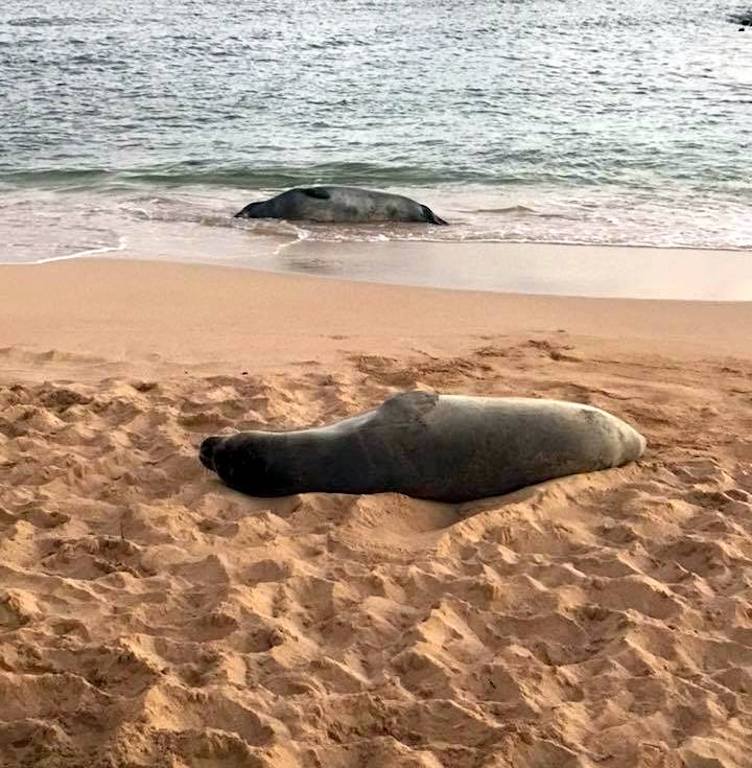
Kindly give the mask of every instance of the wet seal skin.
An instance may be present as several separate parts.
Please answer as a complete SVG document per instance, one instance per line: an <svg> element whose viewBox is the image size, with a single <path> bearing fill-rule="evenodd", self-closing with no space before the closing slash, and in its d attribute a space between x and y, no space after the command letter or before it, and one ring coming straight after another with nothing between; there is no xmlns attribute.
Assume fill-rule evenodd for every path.
<svg viewBox="0 0 752 768"><path fill-rule="evenodd" d="M268 200L251 203L235 214L235 218L268 218L322 222L364 223L389 221L402 222L420 222L446 226L446 221L435 215L430 208L404 196L354 187L338 186L315 186L307 188L295 188L284 192Z"/></svg>

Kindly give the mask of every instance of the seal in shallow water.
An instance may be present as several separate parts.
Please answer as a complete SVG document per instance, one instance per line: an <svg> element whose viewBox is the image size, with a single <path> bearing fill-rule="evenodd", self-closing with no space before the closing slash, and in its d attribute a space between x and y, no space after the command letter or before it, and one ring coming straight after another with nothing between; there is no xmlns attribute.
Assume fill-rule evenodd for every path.
<svg viewBox="0 0 752 768"><path fill-rule="evenodd" d="M308 188L294 188L265 201L251 203L235 214L235 218L280 218L290 220L308 220L318 222L345 222L360 223L385 221L422 222L446 226L447 222L435 215L430 208L404 196L352 187L340 186L316 186Z"/></svg>
<svg viewBox="0 0 752 768"><path fill-rule="evenodd" d="M615 467L640 457L646 441L635 429L613 415L591 406L552 400L439 395L416 391L392 396L378 408L327 426L283 432L251 431L224 437L208 437L200 447L200 461L232 488L256 496L280 496L313 491L360 494L397 491L418 498L449 502L461 502L500 494L560 476Z"/></svg>

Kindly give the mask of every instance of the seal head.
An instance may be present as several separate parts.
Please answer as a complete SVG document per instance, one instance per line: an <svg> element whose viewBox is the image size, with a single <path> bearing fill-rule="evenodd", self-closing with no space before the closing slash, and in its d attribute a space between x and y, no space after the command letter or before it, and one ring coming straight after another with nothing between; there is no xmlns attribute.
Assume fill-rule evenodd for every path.
<svg viewBox="0 0 752 768"><path fill-rule="evenodd" d="M204 467L212 471L216 471L214 460L214 452L216 448L221 442L222 438L217 436L213 436L205 439L201 444L199 451L199 458Z"/></svg>

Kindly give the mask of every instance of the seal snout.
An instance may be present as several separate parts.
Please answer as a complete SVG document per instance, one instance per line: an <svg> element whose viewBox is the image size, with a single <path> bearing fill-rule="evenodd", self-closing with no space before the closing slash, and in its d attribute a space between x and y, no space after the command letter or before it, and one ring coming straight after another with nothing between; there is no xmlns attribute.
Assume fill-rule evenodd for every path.
<svg viewBox="0 0 752 768"><path fill-rule="evenodd" d="M257 203L251 203L247 205L242 209L234 214L233 218L251 218L252 214L253 207Z"/></svg>
<svg viewBox="0 0 752 768"><path fill-rule="evenodd" d="M233 218L263 218L266 212L265 204L262 202L255 201L257 202L251 202L235 214L234 214Z"/></svg>
<svg viewBox="0 0 752 768"><path fill-rule="evenodd" d="M214 436L205 439L202 443L199 450L199 457L202 464L211 471L215 471L214 456L214 452L218 444L222 438Z"/></svg>

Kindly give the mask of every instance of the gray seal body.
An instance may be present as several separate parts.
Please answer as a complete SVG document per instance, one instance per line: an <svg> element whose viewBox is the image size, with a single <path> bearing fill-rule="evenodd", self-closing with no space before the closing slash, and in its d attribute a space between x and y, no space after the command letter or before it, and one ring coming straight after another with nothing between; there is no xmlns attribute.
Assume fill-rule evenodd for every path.
<svg viewBox="0 0 752 768"><path fill-rule="evenodd" d="M460 502L502 494L556 477L614 467L639 458L645 449L645 439L631 426L611 414L591 406L552 400L441 395L415 391L396 395L377 408L328 426L284 432L251 431L224 437L208 437L200 447L200 460L230 487L254 496L280 496L313 491L361 494L395 491L418 498L449 502Z"/></svg>
<svg viewBox="0 0 752 768"><path fill-rule="evenodd" d="M443 225L448 223L435 215L430 208L404 196L354 187L338 186L317 186L308 188L293 188L265 201L252 202L236 214L235 218L271 218L293 220L307 220L317 222L342 222L361 223L386 221L419 222Z"/></svg>

